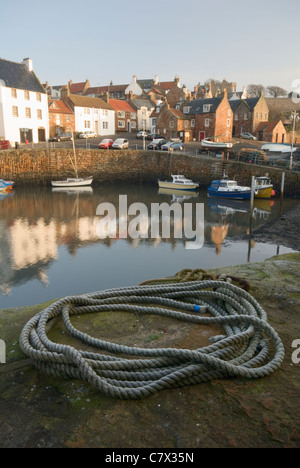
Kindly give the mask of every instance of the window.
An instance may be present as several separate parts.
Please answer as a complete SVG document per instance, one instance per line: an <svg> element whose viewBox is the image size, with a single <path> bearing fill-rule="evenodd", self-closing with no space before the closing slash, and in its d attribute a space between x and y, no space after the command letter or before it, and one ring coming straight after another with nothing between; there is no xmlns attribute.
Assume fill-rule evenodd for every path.
<svg viewBox="0 0 300 468"><path fill-rule="evenodd" d="M231 111L232 110L228 109L228 114L229 118L231 115Z"/></svg>
<svg viewBox="0 0 300 468"><path fill-rule="evenodd" d="M136 114L135 113L131 113L131 119L136 119Z"/></svg>
<svg viewBox="0 0 300 468"><path fill-rule="evenodd" d="M210 104L206 104L204 105L203 106L203 112L210 112Z"/></svg>
<svg viewBox="0 0 300 468"><path fill-rule="evenodd" d="M248 120L248 113L244 113L244 120Z"/></svg>
<svg viewBox="0 0 300 468"><path fill-rule="evenodd" d="M25 100L30 100L30 98L29 91L24 91L24 96Z"/></svg>
<svg viewBox="0 0 300 468"><path fill-rule="evenodd" d="M209 127L209 121L210 123L209 119L205 119L205 127Z"/></svg>
<svg viewBox="0 0 300 468"><path fill-rule="evenodd" d="M90 108L84 108L84 114L85 114L89 115L90 113Z"/></svg>
<svg viewBox="0 0 300 468"><path fill-rule="evenodd" d="M191 122L191 127L194 128L195 126L195 119L192 119Z"/></svg>
<svg viewBox="0 0 300 468"><path fill-rule="evenodd" d="M41 95L42 94L38 93L36 95L36 100L39 102L41 102Z"/></svg>
<svg viewBox="0 0 300 468"><path fill-rule="evenodd" d="M70 117L68 114L66 117L66 122L70 122Z"/></svg>
<svg viewBox="0 0 300 468"><path fill-rule="evenodd" d="M94 114L98 114L98 109L94 109Z"/></svg>
<svg viewBox="0 0 300 468"><path fill-rule="evenodd" d="M136 122L131 122L131 127L132 129L136 129Z"/></svg>
<svg viewBox="0 0 300 468"><path fill-rule="evenodd" d="M174 121L170 121L170 128L174 128Z"/></svg>
<svg viewBox="0 0 300 468"><path fill-rule="evenodd" d="M187 119L185 122L185 128L188 128L189 126L189 122Z"/></svg>
<svg viewBox="0 0 300 468"><path fill-rule="evenodd" d="M191 106L185 106L183 109L183 113L186 114L188 114L190 112L191 108Z"/></svg>
<svg viewBox="0 0 300 468"><path fill-rule="evenodd" d="M227 123L227 127L230 127L231 122L228 118Z"/></svg>
<svg viewBox="0 0 300 468"><path fill-rule="evenodd" d="M12 113L13 117L17 117L19 116L18 113L18 108L17 106L13 106L12 109Z"/></svg>
<svg viewBox="0 0 300 468"><path fill-rule="evenodd" d="M86 128L90 128L90 121L84 121L84 127Z"/></svg>
<svg viewBox="0 0 300 468"><path fill-rule="evenodd" d="M102 109L102 115L104 116L108 116L108 110Z"/></svg>
<svg viewBox="0 0 300 468"><path fill-rule="evenodd" d="M107 121L103 121L102 124L103 129L108 129L108 122Z"/></svg>
<svg viewBox="0 0 300 468"><path fill-rule="evenodd" d="M118 117L121 118L125 118L125 112L123 111L118 111Z"/></svg>
<svg viewBox="0 0 300 468"><path fill-rule="evenodd" d="M25 117L27 118L31 118L31 109L27 107L26 109L25 107Z"/></svg>
<svg viewBox="0 0 300 468"><path fill-rule="evenodd" d="M235 121L238 121L239 119L239 115L237 114L235 114Z"/></svg>
<svg viewBox="0 0 300 468"><path fill-rule="evenodd" d="M11 97L13 98L17 98L17 90L15 89L11 89Z"/></svg>
<svg viewBox="0 0 300 468"><path fill-rule="evenodd" d="M121 128L125 128L125 121L121 120L121 122L119 119L118 123L118 127Z"/></svg>
<svg viewBox="0 0 300 468"><path fill-rule="evenodd" d="M41 109L37 109L37 119L42 120L42 110Z"/></svg>

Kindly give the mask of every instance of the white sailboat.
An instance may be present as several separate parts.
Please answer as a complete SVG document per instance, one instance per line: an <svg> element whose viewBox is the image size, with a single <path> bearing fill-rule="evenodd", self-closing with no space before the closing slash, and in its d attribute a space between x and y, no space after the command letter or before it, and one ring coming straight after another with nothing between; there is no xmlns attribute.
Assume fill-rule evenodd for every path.
<svg viewBox="0 0 300 468"><path fill-rule="evenodd" d="M70 155L69 155L75 174L76 177L72 178L68 178L64 180L56 181L51 181L52 188L53 187L78 187L89 186L91 185L93 181L93 177L91 176L84 178L78 178L77 161L75 148L74 141L74 135L72 134L73 149L74 157L74 162L72 159Z"/></svg>

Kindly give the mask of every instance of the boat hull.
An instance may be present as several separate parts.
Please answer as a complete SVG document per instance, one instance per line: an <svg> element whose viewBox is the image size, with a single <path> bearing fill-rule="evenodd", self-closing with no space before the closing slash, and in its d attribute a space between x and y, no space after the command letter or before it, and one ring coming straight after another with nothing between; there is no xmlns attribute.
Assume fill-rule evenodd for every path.
<svg viewBox="0 0 300 468"><path fill-rule="evenodd" d="M218 198L228 199L239 200L249 200L251 197L251 191L252 190L243 192L243 191L232 192L218 191L208 190L208 195L209 197Z"/></svg>
<svg viewBox="0 0 300 468"><path fill-rule="evenodd" d="M273 186L269 186L271 187L267 187L256 189L255 190L255 198L266 199L268 199L272 197L273 193Z"/></svg>
<svg viewBox="0 0 300 468"><path fill-rule="evenodd" d="M217 150L228 149L232 148L233 144L231 143L223 143L213 142L206 140L202 140L201 142L201 146L204 148L216 149Z"/></svg>
<svg viewBox="0 0 300 468"><path fill-rule="evenodd" d="M63 181L52 181L51 183L52 187L80 187L89 186L92 184L93 180L93 178L79 179L74 179L76 178L72 179L68 179Z"/></svg>
<svg viewBox="0 0 300 468"><path fill-rule="evenodd" d="M199 186L200 185L196 183L194 184L178 184L171 182L165 182L159 181L158 184L160 189L170 189L182 191L195 191Z"/></svg>

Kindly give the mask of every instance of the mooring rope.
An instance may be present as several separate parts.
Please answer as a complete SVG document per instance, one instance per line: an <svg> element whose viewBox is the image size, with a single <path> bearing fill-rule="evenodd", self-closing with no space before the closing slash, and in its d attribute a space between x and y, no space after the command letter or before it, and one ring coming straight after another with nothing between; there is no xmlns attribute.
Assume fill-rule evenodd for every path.
<svg viewBox="0 0 300 468"><path fill-rule="evenodd" d="M241 377L250 379L264 377L278 369L282 364L284 357L284 347L278 335L268 322L266 313L255 299L246 291L228 281L212 280L178 283L151 285L114 289L78 296L67 297L56 302L33 317L24 327L20 336L20 346L23 352L30 357L34 365L43 372L55 376L78 378L90 383L106 395L123 399L137 399L146 397L160 390L205 382L215 379ZM196 349L158 348L146 348L126 346L102 340L88 335L75 328L71 322L71 316L88 313L109 312L129 312L139 314L154 314L200 325L217 325L224 328L224 335L211 337L209 346ZM94 347L102 352L92 352L76 349L73 346L55 343L48 338L48 332L60 318L68 333L86 345Z"/></svg>

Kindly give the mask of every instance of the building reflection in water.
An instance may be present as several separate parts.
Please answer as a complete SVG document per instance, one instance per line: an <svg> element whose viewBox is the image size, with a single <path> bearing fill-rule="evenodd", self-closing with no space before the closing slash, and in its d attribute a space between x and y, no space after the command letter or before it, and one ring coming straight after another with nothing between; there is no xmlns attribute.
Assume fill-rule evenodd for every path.
<svg viewBox="0 0 300 468"><path fill-rule="evenodd" d="M154 186L121 186L117 185L78 191L52 190L48 188L20 189L16 190L14 196L0 199L0 286L2 295L9 294L14 285L36 279L45 286L49 285L48 270L53 263L59 261L59 246L66 246L70 255L75 256L79 248L100 243L109 247L121 240L131 246L136 248L145 243L152 247L157 247L164 243L170 245L174 251L178 245L183 245L188 239L175 237L174 232L181 230L171 219L169 239L159 235L151 240L150 223L151 203L180 203L205 204L205 219L204 228L205 247L210 249L215 248L216 254L220 255L225 239L247 233L249 218L249 204L242 203L235 205L227 202L208 200L206 194L193 193L188 195L158 191ZM127 194L128 206L137 202L146 204L149 215L140 217L139 225L140 237L132 238L124 231L119 231L119 224L128 226L131 218L119 219L118 207L120 194ZM96 215L97 206L105 201L113 204L117 210L117 234L115 239L109 238L100 239L97 230L100 217ZM255 221L258 225L264 223L271 212L270 202L260 201L266 204L256 204ZM162 223L161 217L156 222ZM181 229L184 222L182 218Z"/></svg>

